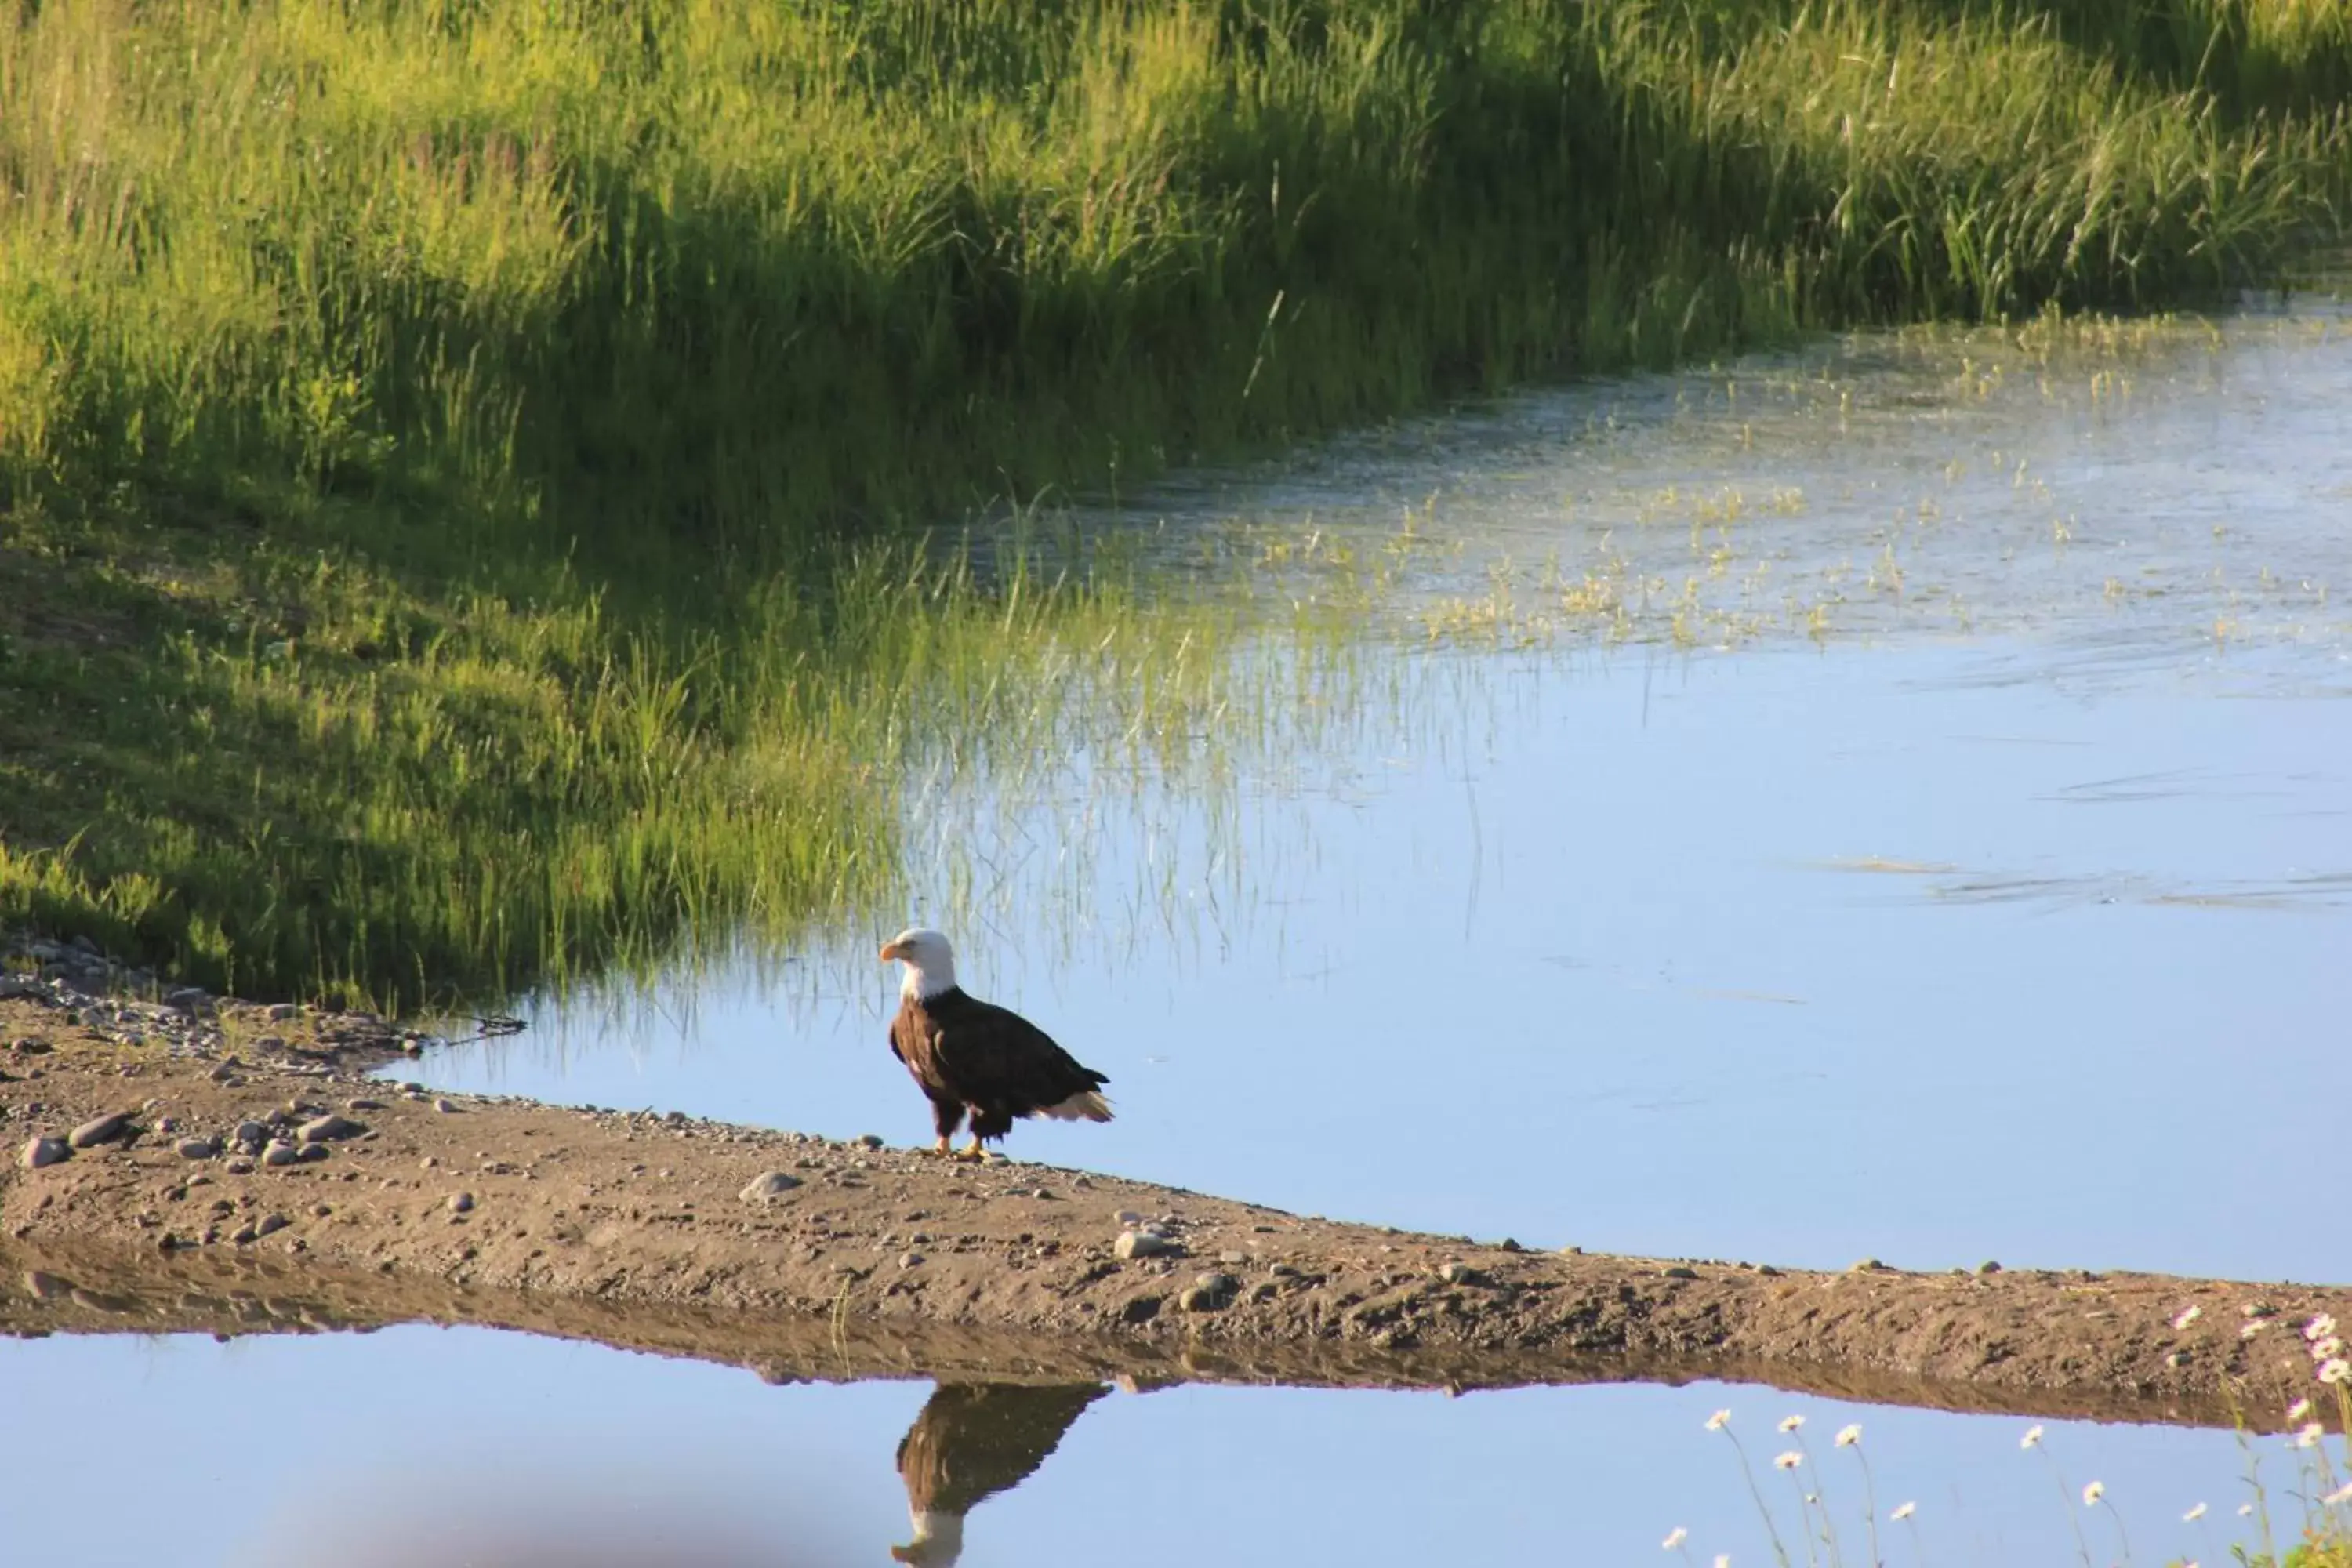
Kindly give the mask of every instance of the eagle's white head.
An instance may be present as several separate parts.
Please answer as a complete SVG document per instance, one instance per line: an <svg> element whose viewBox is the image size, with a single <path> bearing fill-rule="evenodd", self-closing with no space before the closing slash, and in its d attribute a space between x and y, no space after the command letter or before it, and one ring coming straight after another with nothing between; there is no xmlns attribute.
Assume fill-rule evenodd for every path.
<svg viewBox="0 0 2352 1568"><path fill-rule="evenodd" d="M940 931L925 928L909 928L885 944L880 951L881 962L898 961L904 965L901 995L919 999L934 996L957 986L952 951L948 939Z"/></svg>

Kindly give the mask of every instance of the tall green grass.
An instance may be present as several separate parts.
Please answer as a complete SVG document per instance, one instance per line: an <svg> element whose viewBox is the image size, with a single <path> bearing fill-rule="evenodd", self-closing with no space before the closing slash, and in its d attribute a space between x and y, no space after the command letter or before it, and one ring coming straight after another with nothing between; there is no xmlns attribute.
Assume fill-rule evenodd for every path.
<svg viewBox="0 0 2352 1568"><path fill-rule="evenodd" d="M2343 9L2302 0L1591 1L1290 0L1140 6L1105 0L296 0L179 8L94 0L0 13L0 915L101 933L210 980L403 997L532 982L748 918L781 933L866 887L890 858L892 773L918 746L1063 707L1074 648L1124 648L1093 698L1180 729L1215 709L1212 616L1103 583L920 566L904 531L1551 372L1661 363L1824 325L2172 301L2265 277L2301 248L2336 238L2352 166Z"/></svg>

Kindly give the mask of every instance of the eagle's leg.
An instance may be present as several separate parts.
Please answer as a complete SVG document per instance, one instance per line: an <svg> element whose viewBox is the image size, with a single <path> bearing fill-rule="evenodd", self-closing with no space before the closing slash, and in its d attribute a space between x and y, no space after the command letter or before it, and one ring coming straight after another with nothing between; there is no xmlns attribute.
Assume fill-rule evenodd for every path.
<svg viewBox="0 0 2352 1568"><path fill-rule="evenodd" d="M953 1157L961 1161L974 1162L985 1161L986 1153L976 1132L965 1147L954 1152Z"/></svg>
<svg viewBox="0 0 2352 1568"><path fill-rule="evenodd" d="M965 1110L960 1101L933 1098L932 1102L936 1137L934 1151L939 1156L951 1156L950 1139L965 1117Z"/></svg>

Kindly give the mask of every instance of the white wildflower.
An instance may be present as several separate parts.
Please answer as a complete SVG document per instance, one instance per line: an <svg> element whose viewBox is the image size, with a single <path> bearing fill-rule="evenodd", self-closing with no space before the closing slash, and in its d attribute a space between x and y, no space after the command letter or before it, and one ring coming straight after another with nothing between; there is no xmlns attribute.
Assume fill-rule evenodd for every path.
<svg viewBox="0 0 2352 1568"><path fill-rule="evenodd" d="M2306 1341L2315 1342L2335 1334L2337 1329L2336 1321L2330 1315L2323 1313L2312 1318L2302 1331Z"/></svg>
<svg viewBox="0 0 2352 1568"><path fill-rule="evenodd" d="M1862 1436L1862 1426L1858 1424L1850 1424L1838 1433L1835 1439L1835 1446L1841 1447L1854 1446L1858 1444Z"/></svg>
<svg viewBox="0 0 2352 1568"><path fill-rule="evenodd" d="M1890 1518L1896 1521L1906 1520L1913 1516L1916 1511L1916 1502L1906 1501L1892 1510Z"/></svg>
<svg viewBox="0 0 2352 1568"><path fill-rule="evenodd" d="M2347 1484L2320 1499L2323 1506L2333 1507L2352 1502L2352 1482Z"/></svg>
<svg viewBox="0 0 2352 1568"><path fill-rule="evenodd" d="M1786 1451L1777 1456L1774 1460L1775 1467L1783 1470L1792 1470L1801 1465L1803 1457L1799 1451Z"/></svg>
<svg viewBox="0 0 2352 1568"><path fill-rule="evenodd" d="M1713 1559L1712 1568L1730 1568L1730 1559L1728 1554L1719 1554Z"/></svg>
<svg viewBox="0 0 2352 1568"><path fill-rule="evenodd" d="M1687 1539L1687 1531L1685 1528L1678 1526L1671 1531L1662 1543L1663 1549L1669 1552L1678 1550Z"/></svg>
<svg viewBox="0 0 2352 1568"><path fill-rule="evenodd" d="M2085 1507L2095 1506L2105 1495L2104 1483L2094 1479L2084 1487L2083 1492L2083 1500Z"/></svg>
<svg viewBox="0 0 2352 1568"><path fill-rule="evenodd" d="M2244 1323L2240 1330L2241 1340L2250 1340L2257 1336L2263 1329L2264 1323L2259 1320Z"/></svg>
<svg viewBox="0 0 2352 1568"><path fill-rule="evenodd" d="M2332 1384L2342 1384L2352 1379L2352 1363L2340 1356L2327 1361L2319 1367L2316 1375L2319 1381Z"/></svg>
<svg viewBox="0 0 2352 1568"><path fill-rule="evenodd" d="M2340 1337L2331 1335L2310 1345L2310 1356L2315 1361L2324 1361L2338 1357L2343 1352L2344 1342Z"/></svg>
<svg viewBox="0 0 2352 1568"><path fill-rule="evenodd" d="M2299 1448L2309 1448L2318 1446L2325 1434L2325 1428L2318 1423L2310 1421L2298 1429L2294 1440L2294 1446Z"/></svg>
<svg viewBox="0 0 2352 1568"><path fill-rule="evenodd" d="M2201 1501L2182 1515L2183 1522L2192 1522L2203 1517L2208 1512L2208 1505Z"/></svg>
<svg viewBox="0 0 2352 1568"><path fill-rule="evenodd" d="M1794 1432L1804 1424L1805 1418L1801 1415L1791 1415L1781 1419L1777 1429L1783 1433Z"/></svg>
<svg viewBox="0 0 2352 1568"><path fill-rule="evenodd" d="M2299 1398L2286 1410L2286 1419L2291 1422L2300 1421L2309 1415L2313 1407L2311 1400L2307 1397Z"/></svg>
<svg viewBox="0 0 2352 1568"><path fill-rule="evenodd" d="M2253 1511L2253 1505L2250 1502L2241 1504L2236 1511L2240 1517L2250 1517Z"/></svg>
<svg viewBox="0 0 2352 1568"><path fill-rule="evenodd" d="M2201 1306L2192 1304L2176 1315L2172 1320L2172 1326L2175 1331L2184 1331L2201 1316Z"/></svg>
<svg viewBox="0 0 2352 1568"><path fill-rule="evenodd" d="M1731 1412L1727 1408L1716 1410L1706 1422L1706 1430L1716 1431L1723 1429L1730 1419Z"/></svg>
<svg viewBox="0 0 2352 1568"><path fill-rule="evenodd" d="M2036 1425L2029 1428L2020 1440L2021 1449L2032 1449L2039 1445L2042 1437L2044 1430L2043 1426Z"/></svg>

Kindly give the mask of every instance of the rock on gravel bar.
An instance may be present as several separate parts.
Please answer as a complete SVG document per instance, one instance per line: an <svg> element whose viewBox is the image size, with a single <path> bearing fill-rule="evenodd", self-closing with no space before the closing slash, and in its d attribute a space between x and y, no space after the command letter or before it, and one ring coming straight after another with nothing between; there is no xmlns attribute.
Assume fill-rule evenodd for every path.
<svg viewBox="0 0 2352 1568"><path fill-rule="evenodd" d="M131 1117L125 1113L115 1113L93 1119L75 1128L68 1136L68 1143L76 1150L91 1148L112 1142L121 1138L131 1127Z"/></svg>
<svg viewBox="0 0 2352 1568"><path fill-rule="evenodd" d="M65 1141L48 1137L36 1137L27 1142L22 1151L21 1163L26 1170L37 1170L64 1162L70 1157L71 1149Z"/></svg>
<svg viewBox="0 0 2352 1568"><path fill-rule="evenodd" d="M803 1184L800 1179L782 1172L768 1171L756 1177L739 1192L739 1199L747 1204L765 1204Z"/></svg>
<svg viewBox="0 0 2352 1568"><path fill-rule="evenodd" d="M309 1143L353 1138L365 1131L366 1128L361 1123L337 1114L327 1114L305 1122L298 1130L298 1142Z"/></svg>

